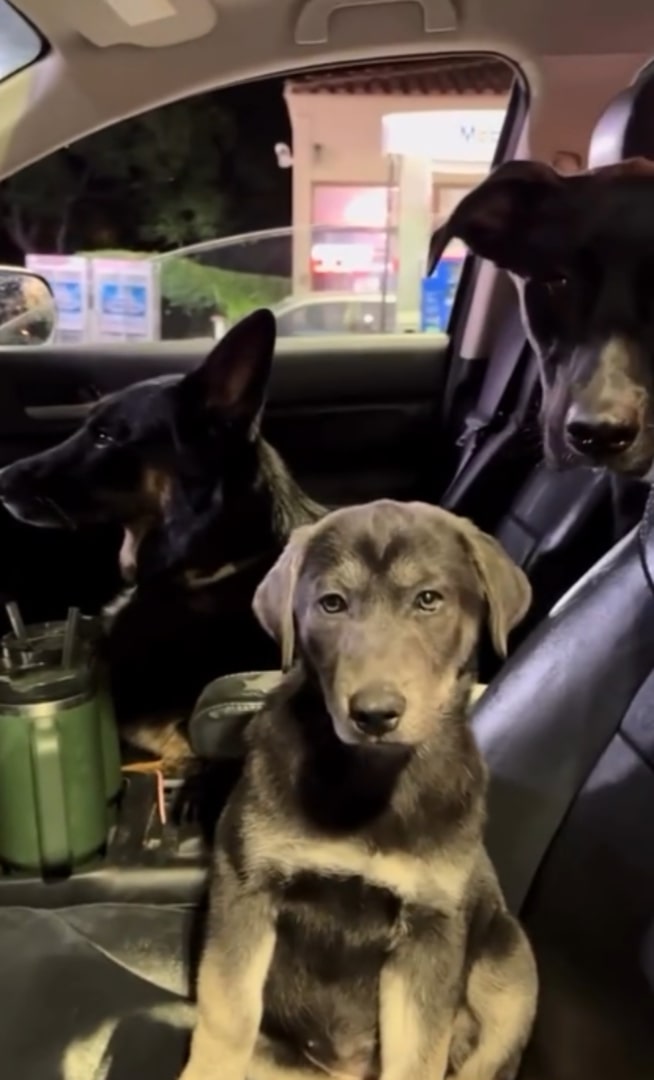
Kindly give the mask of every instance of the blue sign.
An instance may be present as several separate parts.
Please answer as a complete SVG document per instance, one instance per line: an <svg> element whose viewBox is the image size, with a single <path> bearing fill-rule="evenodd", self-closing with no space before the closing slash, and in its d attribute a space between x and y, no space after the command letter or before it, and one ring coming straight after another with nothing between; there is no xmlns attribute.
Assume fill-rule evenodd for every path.
<svg viewBox="0 0 654 1080"><path fill-rule="evenodd" d="M422 280L421 297L421 330L446 332L464 259L444 258L439 262L432 275Z"/></svg>
<svg viewBox="0 0 654 1080"><path fill-rule="evenodd" d="M75 315L81 314L84 306L84 300L82 288L82 283L79 279L75 280L63 280L59 279L51 282L58 312L62 314Z"/></svg>
<svg viewBox="0 0 654 1080"><path fill-rule="evenodd" d="M152 341L159 338L160 301L158 267L151 259L113 259L93 258L91 262L93 318L94 339L99 341L136 340Z"/></svg>
<svg viewBox="0 0 654 1080"><path fill-rule="evenodd" d="M117 283L104 281L99 291L99 303L101 314L105 316L132 319L142 319L146 316L148 297L146 283Z"/></svg>

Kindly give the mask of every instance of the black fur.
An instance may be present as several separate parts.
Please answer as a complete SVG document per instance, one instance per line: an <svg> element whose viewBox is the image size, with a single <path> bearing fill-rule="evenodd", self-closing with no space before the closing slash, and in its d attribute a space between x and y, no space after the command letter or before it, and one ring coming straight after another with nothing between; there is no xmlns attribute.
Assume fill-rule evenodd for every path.
<svg viewBox="0 0 654 1080"><path fill-rule="evenodd" d="M462 239L476 254L511 272L518 286L525 329L540 359L543 396L542 418L546 453L550 462L558 466L581 464L605 465L622 474L645 475L654 463L654 254L654 164L641 158L587 172L564 177L540 162L516 161L499 167L458 205L448 222L433 236L429 262L432 268L453 236Z"/></svg>
<svg viewBox="0 0 654 1080"><path fill-rule="evenodd" d="M166 377L135 385L100 402L80 429L62 444L0 471L0 498L16 518L37 526L74 528L100 524L120 524L125 530L123 569L133 591L111 610L106 650L120 722L138 722L187 715L205 684L212 678L237 670L277 666L276 652L250 611L253 591L296 525L316 519L323 512L294 482L277 453L260 437L259 426L274 352L275 322L272 313L261 309L238 323L216 346L201 367L182 378ZM201 582L232 563L237 569L214 582Z"/></svg>

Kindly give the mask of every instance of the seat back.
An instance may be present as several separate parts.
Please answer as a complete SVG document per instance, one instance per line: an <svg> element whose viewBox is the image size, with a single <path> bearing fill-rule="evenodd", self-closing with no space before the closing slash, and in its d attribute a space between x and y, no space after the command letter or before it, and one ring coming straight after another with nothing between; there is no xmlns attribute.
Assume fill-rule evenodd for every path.
<svg viewBox="0 0 654 1080"><path fill-rule="evenodd" d="M632 532L617 545L569 593L514 654L483 695L475 711L475 732L492 774L488 842L511 907L519 911L532 885L538 868L568 810L599 757L614 736L637 692L654 668L654 599L646 582L639 557L637 532ZM649 558L654 568L654 540L650 540ZM512 838L509 846L503 842L508 834Z"/></svg>
<svg viewBox="0 0 654 1080"><path fill-rule="evenodd" d="M629 86L612 99L597 122L591 137L588 159L589 168L596 168L634 157L654 158L654 63L650 63L641 70Z"/></svg>
<svg viewBox="0 0 654 1080"><path fill-rule="evenodd" d="M520 1079L613 1080L646 1080L654 1075L654 597L644 575L636 531L622 540L563 600L505 666L478 703L474 716L476 736L491 771L487 844L511 908L520 911L537 954L541 983L539 1019ZM654 571L654 539L650 534L644 552Z"/></svg>

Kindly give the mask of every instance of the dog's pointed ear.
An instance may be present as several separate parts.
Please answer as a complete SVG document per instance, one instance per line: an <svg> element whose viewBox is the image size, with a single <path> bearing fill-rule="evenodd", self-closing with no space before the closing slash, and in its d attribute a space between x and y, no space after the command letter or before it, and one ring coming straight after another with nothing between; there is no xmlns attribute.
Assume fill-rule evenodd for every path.
<svg viewBox="0 0 654 1080"><path fill-rule="evenodd" d="M285 672L292 666L295 650L294 605L297 582L308 543L315 532L317 526L309 524L294 529L288 542L281 555L256 589L252 605L255 616L265 631L280 645L282 656L282 668Z"/></svg>
<svg viewBox="0 0 654 1080"><path fill-rule="evenodd" d="M502 658L507 655L509 633L525 616L531 604L532 590L527 577L496 540L481 530L466 518L460 522L465 542L482 584L488 607L490 636L496 651Z"/></svg>
<svg viewBox="0 0 654 1080"><path fill-rule="evenodd" d="M257 431L265 400L273 359L276 336L276 319L269 309L258 309L234 325L216 345L200 367L186 376L181 385L182 394L187 398L191 397L204 409L218 413L229 422L241 424L253 433Z"/></svg>
<svg viewBox="0 0 654 1080"><path fill-rule="evenodd" d="M433 234L429 249L427 273L431 275L449 242L455 239L462 240L473 253L519 275L529 272L533 254L530 243L533 225L553 211L564 188L565 178L544 163L523 160L505 163L461 200L445 223Z"/></svg>

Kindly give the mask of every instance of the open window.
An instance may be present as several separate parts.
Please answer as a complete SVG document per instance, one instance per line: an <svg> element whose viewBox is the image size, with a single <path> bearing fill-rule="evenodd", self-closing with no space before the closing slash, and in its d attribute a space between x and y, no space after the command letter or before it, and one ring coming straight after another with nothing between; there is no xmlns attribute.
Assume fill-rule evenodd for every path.
<svg viewBox="0 0 654 1080"><path fill-rule="evenodd" d="M502 58L460 54L338 68L224 88L162 107L89 136L18 173L0 186L0 245L6 247L5 260L22 262L49 281L59 304L59 323L55 344L148 344L158 341L210 340L256 306L269 306L278 314L280 337L363 339L371 334L445 334L466 253L461 244L451 244L433 277L425 278L425 259L431 230L490 169L502 134L516 75Z"/></svg>

